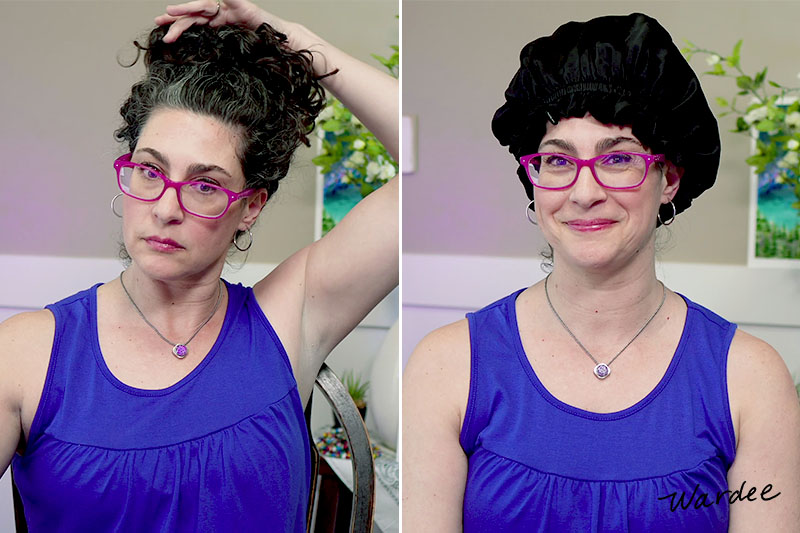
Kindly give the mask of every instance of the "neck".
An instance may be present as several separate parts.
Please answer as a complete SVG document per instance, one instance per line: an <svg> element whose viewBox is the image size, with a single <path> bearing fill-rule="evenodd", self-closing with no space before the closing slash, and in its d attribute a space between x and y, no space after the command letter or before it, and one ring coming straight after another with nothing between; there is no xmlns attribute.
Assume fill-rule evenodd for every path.
<svg viewBox="0 0 800 533"><path fill-rule="evenodd" d="M187 330L197 326L205 320L216 306L219 298L224 298L225 294L218 276L205 275L195 279L167 280L157 279L147 275L134 263L121 276L124 280L125 287L133 300L144 315L162 331L184 334ZM128 298L123 293L122 298Z"/></svg>
<svg viewBox="0 0 800 533"><path fill-rule="evenodd" d="M655 310L663 297L663 290L655 275L654 259L647 265L630 265L629 268L609 273L570 268L570 265L556 265L548 283L549 294L553 305L561 317L577 335L579 331L586 335L602 334L612 336L618 334L625 337L629 332L632 325L639 324Z"/></svg>

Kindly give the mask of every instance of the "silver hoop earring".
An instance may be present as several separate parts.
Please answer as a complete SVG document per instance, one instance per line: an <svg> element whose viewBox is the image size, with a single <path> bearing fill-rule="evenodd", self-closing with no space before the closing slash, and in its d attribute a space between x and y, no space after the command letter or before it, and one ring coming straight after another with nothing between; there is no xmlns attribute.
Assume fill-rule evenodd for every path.
<svg viewBox="0 0 800 533"><path fill-rule="evenodd" d="M663 221L660 215L660 209L657 215L657 218L660 223L665 226L671 225L674 221L677 213L675 204L671 201L668 203L671 205L672 209L673 212L671 217L667 221ZM661 204L664 205L666 204Z"/></svg>
<svg viewBox="0 0 800 533"><path fill-rule="evenodd" d="M249 236L249 241L246 247L242 247L238 244L237 237L238 236L234 236L233 243L234 247L238 250L242 252L246 252L250 249L252 245L254 240L253 235L250 229L248 227L247 232Z"/></svg>
<svg viewBox="0 0 800 533"><path fill-rule="evenodd" d="M535 212L535 202L536 201L532 200L526 206L526 207L525 211L526 217L531 224L538 226L538 224L536 220L531 216L531 212Z"/></svg>
<svg viewBox="0 0 800 533"><path fill-rule="evenodd" d="M119 193L113 197L112 200L111 205L111 209L114 215L119 218L122 218L122 214L118 213L115 209L115 202L119 197L123 196L123 193Z"/></svg>

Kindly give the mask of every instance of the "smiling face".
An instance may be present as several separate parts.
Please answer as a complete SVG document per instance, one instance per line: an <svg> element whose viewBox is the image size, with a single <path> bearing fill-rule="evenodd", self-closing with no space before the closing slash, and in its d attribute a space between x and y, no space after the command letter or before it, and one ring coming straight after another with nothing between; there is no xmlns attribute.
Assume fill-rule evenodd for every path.
<svg viewBox="0 0 800 533"><path fill-rule="evenodd" d="M535 189L535 206L540 228L553 248L555 264L569 263L579 268L592 269L620 269L632 260L653 261L656 220L660 204L669 202L677 192L680 172L668 163L662 167L656 164L651 165L646 179L639 187L626 190L607 190L597 183L588 167L582 169L574 186L564 190L551 190ZM563 154L583 159L616 152L650 153L633 135L630 128L603 124L588 115L583 118L567 118L554 125L548 124L538 152Z"/></svg>
<svg viewBox="0 0 800 533"><path fill-rule="evenodd" d="M223 216L217 219L204 219L183 211L178 201L176 190L169 188L158 201L146 202L124 197L123 234L126 249L137 267L156 279L171 280L207 275L218 275L236 230L245 230L253 224L266 200L266 193L261 190L246 198L234 202ZM143 128L131 158L133 162L152 167L175 182L200 181L214 184L235 192L245 190L245 180L236 151L238 137L234 130L214 118L184 110L160 109L153 112Z"/></svg>

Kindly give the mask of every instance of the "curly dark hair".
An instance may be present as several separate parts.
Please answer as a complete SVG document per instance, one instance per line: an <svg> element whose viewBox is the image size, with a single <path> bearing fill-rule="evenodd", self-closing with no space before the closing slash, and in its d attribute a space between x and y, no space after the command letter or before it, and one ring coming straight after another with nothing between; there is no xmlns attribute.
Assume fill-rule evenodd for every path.
<svg viewBox="0 0 800 533"><path fill-rule="evenodd" d="M129 97L119 109L125 124L114 133L117 140L127 143L132 153L135 149L141 130L154 110L161 108L184 109L216 118L238 132L241 140L236 152L244 173L247 188L265 188L270 196L277 190L280 179L286 176L294 152L300 144L310 145L308 136L314 128L315 120L325 104L325 94L318 77L313 73L311 52L307 50L293 51L286 44L288 38L265 23L253 30L232 26L213 28L206 25L189 27L173 44L162 41L169 26L157 27L150 32L146 46L134 41L139 52L144 51L145 77L133 86Z"/></svg>

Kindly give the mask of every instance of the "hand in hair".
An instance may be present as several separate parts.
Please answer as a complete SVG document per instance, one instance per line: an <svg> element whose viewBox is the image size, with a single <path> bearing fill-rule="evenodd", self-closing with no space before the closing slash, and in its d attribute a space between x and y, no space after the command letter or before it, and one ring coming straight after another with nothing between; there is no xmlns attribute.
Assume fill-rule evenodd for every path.
<svg viewBox="0 0 800 533"><path fill-rule="evenodd" d="M297 49L291 39L290 30L291 24L265 11L247 0L220 0L219 4L214 0L195 0L177 5L168 5L165 13L155 18L155 23L160 26L173 24L163 39L167 43L174 42L185 30L193 25L202 25L207 24L213 27L225 25L237 25L254 30L265 22L280 32L289 35L290 48Z"/></svg>
<svg viewBox="0 0 800 533"><path fill-rule="evenodd" d="M294 51L311 50L315 52L312 65L315 73L321 79L334 73L336 69L322 52L330 45L301 25L284 20L266 11L246 0L220 0L218 11L216 0L195 0L181 4L167 6L166 13L155 18L155 23L160 26L172 24L162 40L166 43L174 42L188 28L194 25L208 25L212 27L227 25L235 25L255 30L264 22L286 37L286 46Z"/></svg>

